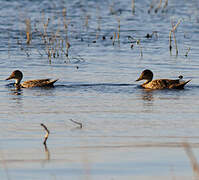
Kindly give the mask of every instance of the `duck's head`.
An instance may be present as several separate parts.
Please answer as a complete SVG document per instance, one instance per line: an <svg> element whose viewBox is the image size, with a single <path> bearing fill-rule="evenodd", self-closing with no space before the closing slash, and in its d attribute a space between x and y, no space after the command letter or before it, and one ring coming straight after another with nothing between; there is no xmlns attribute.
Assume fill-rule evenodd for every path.
<svg viewBox="0 0 199 180"><path fill-rule="evenodd" d="M181 75L177 77L180 79L183 79L183 76Z"/></svg>
<svg viewBox="0 0 199 180"><path fill-rule="evenodd" d="M151 81L153 78L153 72L150 70L147 69L143 71L140 76L136 81L144 80Z"/></svg>
<svg viewBox="0 0 199 180"><path fill-rule="evenodd" d="M20 84L21 79L22 81L23 76L22 72L18 70L16 70L12 72L11 75L5 80L15 79L17 85Z"/></svg>

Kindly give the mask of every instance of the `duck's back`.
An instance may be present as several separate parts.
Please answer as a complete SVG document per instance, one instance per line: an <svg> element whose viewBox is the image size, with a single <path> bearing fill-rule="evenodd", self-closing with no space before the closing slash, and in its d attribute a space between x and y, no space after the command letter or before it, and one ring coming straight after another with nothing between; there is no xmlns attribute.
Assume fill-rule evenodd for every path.
<svg viewBox="0 0 199 180"><path fill-rule="evenodd" d="M175 80L167 79L155 79L157 80L153 80L148 83L144 83L142 86L142 87L150 89L183 89L184 87L190 80L188 81L180 81L179 79Z"/></svg>
<svg viewBox="0 0 199 180"><path fill-rule="evenodd" d="M52 87L53 85L58 79L54 80L48 79L39 79L37 80L29 80L22 83L21 86L24 88L39 87Z"/></svg>

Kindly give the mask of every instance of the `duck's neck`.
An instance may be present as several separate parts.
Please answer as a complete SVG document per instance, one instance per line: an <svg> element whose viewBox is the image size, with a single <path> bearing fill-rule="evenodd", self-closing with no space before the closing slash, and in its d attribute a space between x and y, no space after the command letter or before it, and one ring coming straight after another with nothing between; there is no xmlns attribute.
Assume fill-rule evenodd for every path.
<svg viewBox="0 0 199 180"><path fill-rule="evenodd" d="M149 80L147 80L143 83L146 84L147 84L153 80L151 79Z"/></svg>
<svg viewBox="0 0 199 180"><path fill-rule="evenodd" d="M15 85L18 86L20 85L21 79L15 79Z"/></svg>

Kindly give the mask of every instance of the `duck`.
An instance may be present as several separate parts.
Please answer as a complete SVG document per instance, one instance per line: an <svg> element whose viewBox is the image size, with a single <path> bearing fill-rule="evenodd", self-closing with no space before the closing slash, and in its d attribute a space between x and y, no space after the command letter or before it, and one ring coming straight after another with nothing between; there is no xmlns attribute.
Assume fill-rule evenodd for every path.
<svg viewBox="0 0 199 180"><path fill-rule="evenodd" d="M135 81L146 80L146 82L145 82L140 86L146 89L183 89L186 84L192 80L184 81L181 79L184 77L180 76L178 78L180 79L157 79L153 80L153 72L151 70L147 69L146 69L141 73L140 77Z"/></svg>
<svg viewBox="0 0 199 180"><path fill-rule="evenodd" d="M26 88L41 87L53 87L55 82L59 79L52 80L48 78L49 79L42 79L32 80L24 81L22 84L21 81L23 77L23 73L19 70L16 70L11 73L11 74L6 80L14 79L15 81L15 82L14 86L18 88Z"/></svg>

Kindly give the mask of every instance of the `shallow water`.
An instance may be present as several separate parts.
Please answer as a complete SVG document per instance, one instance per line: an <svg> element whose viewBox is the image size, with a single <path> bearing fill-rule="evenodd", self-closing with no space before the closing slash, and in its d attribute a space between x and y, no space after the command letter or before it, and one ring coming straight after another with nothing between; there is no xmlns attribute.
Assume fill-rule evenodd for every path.
<svg viewBox="0 0 199 180"><path fill-rule="evenodd" d="M39 1L0 1L1 5L0 28L0 65L1 69L0 80L0 179L68 179L135 179L139 180L148 179L194 179L195 175L189 155L185 150L185 143L189 143L197 161L199 144L198 97L199 82L198 75L199 70L198 51L199 4L197 0L168 1L168 6L159 10L155 14L156 3L155 8L150 9L151 1L135 1L135 14L132 14L131 4L130 0L105 1L83 0L53 2ZM140 82L135 82L142 70L148 68L154 72L155 78L176 78L182 74L186 80L193 79L183 90L146 91L139 87ZM5 80L15 68L24 72L24 80L50 77L58 79L53 89L38 88L17 90L11 86ZM58 49L59 56L48 58L47 51L47 46L42 39L43 27L49 17L50 19L47 31L47 36L52 38L54 34L64 42L63 49ZM172 42L172 53L169 52L169 33L172 21L175 25L180 18L182 20L175 33L178 45L179 53L176 57L174 42ZM26 45L26 19L30 19L31 24L32 40L30 44ZM45 132L39 123L44 123L50 131L46 149L42 144ZM118 43L117 37L113 45L114 32L118 33L118 21L120 21L120 38ZM67 36L64 26L63 9L66 8ZM65 55L66 50L66 38L70 45L68 59ZM82 128L70 121L70 118L83 124ZM154 31L158 32L150 38L144 37ZM187 48L191 49L186 57ZM140 39L140 46L135 43ZM141 56L141 45L143 56Z"/></svg>

